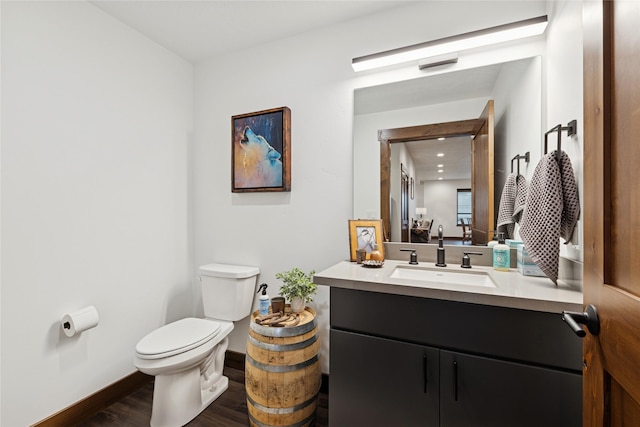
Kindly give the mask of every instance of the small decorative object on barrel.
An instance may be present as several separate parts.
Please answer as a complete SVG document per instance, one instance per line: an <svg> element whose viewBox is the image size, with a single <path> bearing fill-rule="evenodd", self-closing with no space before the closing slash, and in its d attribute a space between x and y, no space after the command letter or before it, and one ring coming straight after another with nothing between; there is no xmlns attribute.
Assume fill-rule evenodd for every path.
<svg viewBox="0 0 640 427"><path fill-rule="evenodd" d="M295 313L299 313L303 311L307 302L313 301L313 296L317 290L317 285L313 283L312 278L316 271L312 271L306 274L297 267L288 271L280 272L275 275L276 278L282 280L284 284L281 286L279 294L287 298L291 304L291 310Z"/></svg>
<svg viewBox="0 0 640 427"><path fill-rule="evenodd" d="M291 300L295 297L302 297L303 307L300 312L294 312L291 305L286 304L283 311L276 311L272 309L268 315L260 315L257 310L252 314L247 345L245 368L245 382L250 426L286 426L307 427L313 425L321 383L321 372L319 356L320 343L318 339L316 313L312 308L304 307L304 301L312 301L312 296L316 291L316 285L311 282L313 271L307 275L295 267L292 271L277 273L276 277L283 280L285 284L281 289L281 294Z"/></svg>

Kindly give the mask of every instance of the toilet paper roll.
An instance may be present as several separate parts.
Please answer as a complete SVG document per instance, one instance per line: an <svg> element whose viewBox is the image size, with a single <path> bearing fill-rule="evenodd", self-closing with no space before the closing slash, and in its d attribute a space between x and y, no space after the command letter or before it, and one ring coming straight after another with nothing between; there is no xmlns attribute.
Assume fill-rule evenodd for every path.
<svg viewBox="0 0 640 427"><path fill-rule="evenodd" d="M99 316L95 307L91 305L74 312L70 313L64 315L61 322L62 328L65 334L69 337L71 337L78 333L88 330L97 326L99 322Z"/></svg>

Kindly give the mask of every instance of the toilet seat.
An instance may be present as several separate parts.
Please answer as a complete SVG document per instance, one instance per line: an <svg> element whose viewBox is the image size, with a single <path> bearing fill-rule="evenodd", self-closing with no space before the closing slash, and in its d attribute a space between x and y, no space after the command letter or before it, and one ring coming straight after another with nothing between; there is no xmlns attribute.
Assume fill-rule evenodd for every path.
<svg viewBox="0 0 640 427"><path fill-rule="evenodd" d="M136 346L136 353L139 358L151 360L165 358L189 351L206 343L216 337L220 332L223 325L219 322L210 319L190 318L186 318L171 323L153 331L140 340Z"/></svg>

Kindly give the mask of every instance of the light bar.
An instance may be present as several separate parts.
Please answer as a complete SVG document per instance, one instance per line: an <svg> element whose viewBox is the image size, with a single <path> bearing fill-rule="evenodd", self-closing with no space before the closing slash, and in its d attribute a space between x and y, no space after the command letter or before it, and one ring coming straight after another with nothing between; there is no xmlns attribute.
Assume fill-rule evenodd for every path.
<svg viewBox="0 0 640 427"><path fill-rule="evenodd" d="M351 59L354 71L358 72L421 59L434 56L448 54L468 49L476 48L543 34L548 22L546 15L538 17L493 27L404 47Z"/></svg>

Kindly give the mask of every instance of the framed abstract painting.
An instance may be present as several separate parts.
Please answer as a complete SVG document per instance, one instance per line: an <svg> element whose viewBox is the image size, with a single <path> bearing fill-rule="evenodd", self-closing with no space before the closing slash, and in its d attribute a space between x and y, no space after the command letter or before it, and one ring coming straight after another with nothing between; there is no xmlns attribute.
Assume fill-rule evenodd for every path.
<svg viewBox="0 0 640 427"><path fill-rule="evenodd" d="M290 109L286 107L272 109L239 115L232 116L232 192L238 193L245 192L286 192L291 190L291 161L290 157L291 117Z"/></svg>

